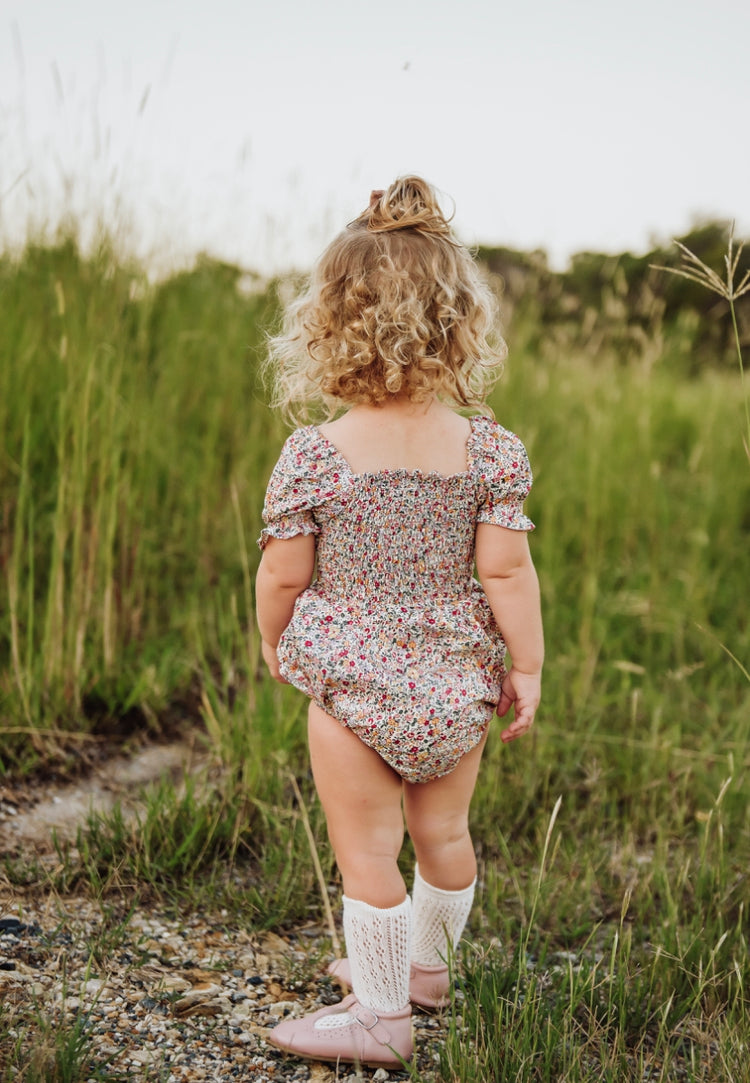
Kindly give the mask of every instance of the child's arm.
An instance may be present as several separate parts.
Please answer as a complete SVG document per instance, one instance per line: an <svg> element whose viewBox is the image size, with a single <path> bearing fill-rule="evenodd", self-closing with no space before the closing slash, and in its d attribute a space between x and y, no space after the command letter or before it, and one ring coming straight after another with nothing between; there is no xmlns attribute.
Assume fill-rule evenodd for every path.
<svg viewBox="0 0 750 1083"><path fill-rule="evenodd" d="M287 539L270 537L267 541L256 579L256 615L262 639L262 653L273 677L282 681L276 655L276 650L280 637L291 619L296 599L309 585L312 580L315 561L315 537L311 534L299 534Z"/></svg>
<svg viewBox="0 0 750 1083"><path fill-rule="evenodd" d="M541 673L544 656L543 636L538 579L531 557L526 532L480 522L476 534L476 554L477 573L512 659L512 667L503 683L497 714L502 717L514 703L514 721L502 732L502 740L506 743L528 731L533 723L541 692Z"/></svg>

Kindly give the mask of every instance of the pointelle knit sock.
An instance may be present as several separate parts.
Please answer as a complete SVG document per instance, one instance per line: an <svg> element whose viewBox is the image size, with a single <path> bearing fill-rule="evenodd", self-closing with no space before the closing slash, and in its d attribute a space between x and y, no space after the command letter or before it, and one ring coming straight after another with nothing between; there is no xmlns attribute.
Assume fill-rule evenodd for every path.
<svg viewBox="0 0 750 1083"><path fill-rule="evenodd" d="M415 871L412 899L413 927L411 961L421 966L437 967L445 964L451 952L457 947L472 907L476 883L476 879L466 888L455 891L440 889L428 883L422 878L417 864Z"/></svg>
<svg viewBox="0 0 750 1083"><path fill-rule="evenodd" d="M409 978L411 935L411 900L407 896L401 904L390 908L377 908L367 903L344 896L343 924L345 941L350 965L352 990L359 1003L377 1014L401 1011L409 1004ZM329 1028L348 1024L347 1013L323 1017L315 1026Z"/></svg>

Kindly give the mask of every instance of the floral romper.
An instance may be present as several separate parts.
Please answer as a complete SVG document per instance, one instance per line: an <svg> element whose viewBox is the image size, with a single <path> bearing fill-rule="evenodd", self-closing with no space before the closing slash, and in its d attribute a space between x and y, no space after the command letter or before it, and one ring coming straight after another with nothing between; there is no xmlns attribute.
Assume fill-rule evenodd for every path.
<svg viewBox="0 0 750 1083"><path fill-rule="evenodd" d="M314 425L298 429L287 439L270 480L263 511L265 527L258 544L263 548L269 536L285 539L298 534L316 534L317 566L315 581L297 598L293 616L278 644L281 674L369 745L408 782L425 782L447 774L482 738L499 698L504 669L505 645L480 584L473 577L476 523L490 523L517 530L534 529L521 508L532 482L526 451L518 437L485 416L474 416L467 444L468 469L453 475L402 469L355 474L337 448Z"/></svg>

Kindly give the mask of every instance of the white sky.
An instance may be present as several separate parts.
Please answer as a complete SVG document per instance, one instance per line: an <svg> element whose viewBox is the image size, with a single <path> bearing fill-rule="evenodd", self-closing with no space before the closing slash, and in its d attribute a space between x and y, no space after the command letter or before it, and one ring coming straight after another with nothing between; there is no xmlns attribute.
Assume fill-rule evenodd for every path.
<svg viewBox="0 0 750 1083"><path fill-rule="evenodd" d="M0 0L0 242L19 242L33 223L55 225L64 204L87 229L102 218L129 248L164 268L201 250L264 271L308 265L325 242L366 205L371 187L384 187L398 174L418 171L456 201L456 228L466 241L544 248L558 265L574 250L636 251L689 229L695 214L736 220L739 235L750 234L750 143L747 120L750 103L750 4L743 0L451 0L142 0Z"/></svg>

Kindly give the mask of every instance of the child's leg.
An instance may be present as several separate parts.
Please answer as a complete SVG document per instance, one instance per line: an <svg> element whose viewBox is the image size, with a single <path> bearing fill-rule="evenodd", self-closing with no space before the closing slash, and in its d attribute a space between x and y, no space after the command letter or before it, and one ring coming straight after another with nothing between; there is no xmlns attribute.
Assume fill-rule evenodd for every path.
<svg viewBox="0 0 750 1083"><path fill-rule="evenodd" d="M486 737L461 759L455 769L447 775L427 783L404 783L404 804L407 827L412 840L421 874L427 882L439 888L450 891L461 890L472 884L476 876L476 861L468 823L469 809L475 786Z"/></svg>
<svg viewBox="0 0 750 1083"><path fill-rule="evenodd" d="M396 862L403 842L402 782L401 777L355 734L311 702L308 729L311 764L317 791L326 816L329 836L342 877L345 895L380 908L396 906L404 901L407 889Z"/></svg>
<svg viewBox="0 0 750 1083"><path fill-rule="evenodd" d="M359 1001L375 1011L398 1011L408 1005L411 928L411 903L396 861L403 841L402 784L400 777L370 748L353 733L312 703L309 714L310 755L317 789L326 814L329 834L344 883L344 933L351 966L352 988Z"/></svg>
<svg viewBox="0 0 750 1083"><path fill-rule="evenodd" d="M412 962L418 966L412 970L412 997L420 996L413 979L421 972L421 992L439 1002L441 993L447 993L448 979L445 963L449 952L457 945L471 910L476 876L476 861L468 826L468 813L484 744L484 740L466 755L449 775L429 783L405 785L405 802L407 823L415 848L417 859L412 897L413 918ZM442 972L442 980L437 980L437 971Z"/></svg>
<svg viewBox="0 0 750 1083"><path fill-rule="evenodd" d="M285 1020L271 1032L270 1039L278 1047L322 1059L339 1059L398 1066L400 1057L408 1060L412 1054L409 995L411 904L396 862L403 839L402 788L400 777L354 734L312 703L309 714L309 742L314 779L326 814L329 833L344 882L344 930L350 962L353 996L334 1008L324 1009L300 1020Z"/></svg>

